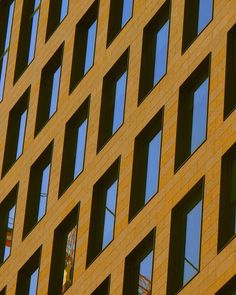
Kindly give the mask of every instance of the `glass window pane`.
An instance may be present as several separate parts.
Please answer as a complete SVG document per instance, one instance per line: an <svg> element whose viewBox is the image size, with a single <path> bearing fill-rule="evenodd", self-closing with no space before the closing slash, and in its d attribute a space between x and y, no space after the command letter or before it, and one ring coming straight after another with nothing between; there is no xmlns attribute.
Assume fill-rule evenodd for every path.
<svg viewBox="0 0 236 295"><path fill-rule="evenodd" d="M133 2L133 0L123 0L123 5L122 16L121 27L123 28L124 26L132 16Z"/></svg>
<svg viewBox="0 0 236 295"><path fill-rule="evenodd" d="M13 1L10 6L9 11L8 19L7 28L6 34L5 45L4 49L7 50L10 44L10 39L11 31L13 20L13 15L15 3L15 1Z"/></svg>
<svg viewBox="0 0 236 295"><path fill-rule="evenodd" d="M74 171L74 178L75 178L80 174L83 169L85 152L86 139L87 127L87 118L78 128L78 132L76 149L76 153Z"/></svg>
<svg viewBox="0 0 236 295"><path fill-rule="evenodd" d="M116 196L117 194L117 179L108 189L106 195L106 204L104 221L103 240L102 245L102 249L103 249L113 240L113 236L115 219Z"/></svg>
<svg viewBox="0 0 236 295"><path fill-rule="evenodd" d="M28 64L33 60L35 52L36 43L37 31L39 16L39 9L33 14L32 19L32 27L31 32L30 43L28 59Z"/></svg>
<svg viewBox="0 0 236 295"><path fill-rule="evenodd" d="M141 261L140 265L139 274L139 281L138 294L151 294L152 279L152 275L153 257L153 251L152 251Z"/></svg>
<svg viewBox="0 0 236 295"><path fill-rule="evenodd" d="M158 189L159 175L159 166L160 158L161 138L161 131L149 142L148 151L148 157L147 162L148 160L147 167L146 184L145 199L145 203L156 193Z"/></svg>
<svg viewBox="0 0 236 295"><path fill-rule="evenodd" d="M0 60L1 65L0 72L0 101L2 100L3 96L4 87L5 83L6 73L7 63L8 55L8 51L7 51L2 58L1 62Z"/></svg>
<svg viewBox="0 0 236 295"><path fill-rule="evenodd" d="M116 84L115 97L114 116L113 120L112 133L115 133L120 126L121 126L123 122L124 112L125 99L126 85L127 75L127 71L125 71L122 75L117 81Z"/></svg>
<svg viewBox="0 0 236 295"><path fill-rule="evenodd" d="M53 75L52 90L51 99L49 115L49 118L55 113L57 108L57 104L59 92L60 77L61 73L61 66L60 66Z"/></svg>
<svg viewBox="0 0 236 295"><path fill-rule="evenodd" d="M16 158L17 160L22 153L23 151L24 138L25 134L26 121L27 115L27 111L26 109L22 115L21 114L19 129L19 133L17 147Z"/></svg>
<svg viewBox="0 0 236 295"><path fill-rule="evenodd" d="M47 200L48 192L49 183L50 173L50 165L51 167L50 163L43 171L42 176L42 180L40 194L39 204L38 217L37 219L38 221L45 215L46 211Z"/></svg>
<svg viewBox="0 0 236 295"><path fill-rule="evenodd" d="M3 261L4 261L9 257L11 250L12 245L13 231L14 222L15 214L15 210L16 206L15 205L9 210L8 219L8 223L6 235L6 239L4 252L4 256Z"/></svg>
<svg viewBox="0 0 236 295"><path fill-rule="evenodd" d="M199 0L199 9L198 26L198 34L204 29L211 20L212 19L213 5L213 0Z"/></svg>
<svg viewBox="0 0 236 295"><path fill-rule="evenodd" d="M37 268L31 276L30 279L29 293L27 294L32 295L36 295L37 293L37 288L38 278L39 272L39 268Z"/></svg>
<svg viewBox="0 0 236 295"><path fill-rule="evenodd" d="M156 40L156 48L155 57L154 74L153 85L156 85L165 74L166 73L167 63L168 44L169 24L169 19L157 33Z"/></svg>
<svg viewBox="0 0 236 295"><path fill-rule="evenodd" d="M72 284L73 274L74 263L75 253L76 243L77 229L77 225L72 228L72 229L68 234L67 236L66 251L64 269L63 278L62 293L65 293L69 288Z"/></svg>
<svg viewBox="0 0 236 295"><path fill-rule="evenodd" d="M208 84L209 79L207 78L198 88L194 93L193 111L192 128L191 149L191 153L193 153L201 144L205 139L206 137L207 114L208 92Z"/></svg>
<svg viewBox="0 0 236 295"><path fill-rule="evenodd" d="M184 261L184 265L183 284L186 284L199 270L200 245L201 233L201 223L202 205L202 201L201 201L187 214L186 221L186 229L185 246Z"/></svg>
<svg viewBox="0 0 236 295"><path fill-rule="evenodd" d="M60 18L60 22L64 19L67 14L68 10L68 0L61 0L62 4L61 2L61 11Z"/></svg>
<svg viewBox="0 0 236 295"><path fill-rule="evenodd" d="M94 59L95 43L96 37L97 19L90 27L88 30L87 42L86 51L85 64L84 69L84 73L85 75L92 66L93 66Z"/></svg>

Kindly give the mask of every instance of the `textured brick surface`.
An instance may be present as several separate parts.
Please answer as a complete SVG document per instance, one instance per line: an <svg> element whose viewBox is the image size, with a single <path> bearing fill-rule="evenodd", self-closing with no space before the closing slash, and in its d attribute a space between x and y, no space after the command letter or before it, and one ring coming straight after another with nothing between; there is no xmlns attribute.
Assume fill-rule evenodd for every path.
<svg viewBox="0 0 236 295"><path fill-rule="evenodd" d="M11 257L0 267L0 290L7 284L7 294L14 295L17 276L17 272L42 244L42 253L39 278L38 295L47 295L54 229L79 201L81 202L76 257L73 286L67 291L67 295L74 294L88 295L111 273L111 295L122 295L124 266L125 258L153 227L157 228L153 281L153 294L165 295L166 291L171 210L204 174L205 184L200 273L178 294L201 294L212 295L236 273L236 243L235 239L217 255L217 248L221 157L236 140L236 112L232 113L227 120L223 122L223 115L227 33L236 21L236 2L232 0L214 0L214 17L212 21L185 53L181 56L184 0L172 1L171 14L170 37L167 74L139 107L137 106L143 29L164 2L163 0L134 0L134 16L106 50L106 43L109 7L109 0L100 0L100 4L95 61L94 66L69 96L69 86L75 29L77 23L91 5L93 0L70 0L69 14L46 44L45 39L49 0L42 1L35 59L13 87L13 80L21 14L23 1L16 0L13 28L4 99L0 106L0 169L2 165L9 110L13 107L27 88L31 85L28 120L25 140L24 153L0 182L0 203L18 181L20 182L15 223L13 246ZM179 87L211 51L211 68L208 125L207 140L174 176L174 163ZM164 105L164 123L159 192L128 225L128 213L130 194L134 141L135 137ZM87 270L85 268L89 223L93 186L120 154L121 160L115 235L115 239ZM100 152L96 156L99 117L101 101L102 79L112 66L130 45L130 52L125 119L125 123ZM73 183L59 201L58 193L65 125L72 115L89 95L91 95L87 143L84 172ZM52 140L54 140L51 177L48 201L47 214L22 243L22 234L30 167ZM65 45L58 111L34 140L34 131L41 70L63 41Z"/></svg>

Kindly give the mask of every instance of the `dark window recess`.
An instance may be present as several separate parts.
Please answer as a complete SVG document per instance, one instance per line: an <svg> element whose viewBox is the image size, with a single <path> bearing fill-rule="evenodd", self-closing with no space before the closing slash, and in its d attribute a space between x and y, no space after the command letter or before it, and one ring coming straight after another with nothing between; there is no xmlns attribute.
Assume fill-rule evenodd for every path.
<svg viewBox="0 0 236 295"><path fill-rule="evenodd" d="M4 92L5 81L7 68L7 64L9 52L10 43L12 26L13 24L13 16L14 12L15 2L14 0L6 0L4 1L0 1L0 20L1 18L0 27L0 101L2 101Z"/></svg>
<svg viewBox="0 0 236 295"><path fill-rule="evenodd" d="M234 25L228 33L227 40L227 57L226 66L225 97L224 114L224 118L226 118L236 107L236 25Z"/></svg>
<svg viewBox="0 0 236 295"><path fill-rule="evenodd" d="M226 285L221 288L216 294L217 295L236 295L236 275L234 276L230 279L231 280L227 282Z"/></svg>
<svg viewBox="0 0 236 295"><path fill-rule="evenodd" d="M6 295L6 289L8 288L4 287L0 292L0 295Z"/></svg>
<svg viewBox="0 0 236 295"><path fill-rule="evenodd" d="M95 48L96 42L97 22L99 1L96 0L89 9L79 22L76 27L74 48L73 55L72 68L70 86L70 92L72 92L77 85L92 67L94 63Z"/></svg>
<svg viewBox="0 0 236 295"><path fill-rule="evenodd" d="M41 0L24 0L20 28L20 32L17 53L16 66L15 68L14 83L16 82L34 58L36 46L37 34L39 18L40 4Z"/></svg>
<svg viewBox="0 0 236 295"><path fill-rule="evenodd" d="M122 29L131 18L132 17L133 9L133 0L111 0L110 3L109 23L108 27L108 31L107 44L109 45Z"/></svg>
<svg viewBox="0 0 236 295"><path fill-rule="evenodd" d="M172 211L171 224L170 247L169 254L169 262L167 295L175 294L189 282L193 277L199 273L200 269L201 234L203 198L204 190L204 179L201 179L173 209Z"/></svg>
<svg viewBox="0 0 236 295"><path fill-rule="evenodd" d="M52 257L50 272L50 277L49 284L48 295L60 295L65 293L71 286L73 282L73 277L75 258L76 243L77 235L77 231L79 215L79 205L77 205L67 216L56 229L54 235Z"/></svg>
<svg viewBox="0 0 236 295"><path fill-rule="evenodd" d="M61 73L62 67L63 45L62 45L53 56L42 70L39 97L36 120L35 136L38 134L48 121L54 114L56 112L57 108L59 93Z"/></svg>
<svg viewBox="0 0 236 295"><path fill-rule="evenodd" d="M60 197L76 178L80 175L84 168L84 162L86 145L87 131L88 124L89 106L89 97L80 107L72 117L66 124L64 142L63 154L60 180L59 195Z"/></svg>
<svg viewBox="0 0 236 295"><path fill-rule="evenodd" d="M91 295L109 295L110 293L110 276L106 278L96 289Z"/></svg>
<svg viewBox="0 0 236 295"><path fill-rule="evenodd" d="M68 12L69 2L69 0L50 0L49 12L48 19L47 28L46 39L47 41L56 30L60 24L64 19L66 16Z"/></svg>
<svg viewBox="0 0 236 295"><path fill-rule="evenodd" d="M26 236L33 228L44 216L46 213L47 202L48 198L49 182L50 178L51 162L53 147L53 143L51 143L45 150L32 166L30 172L29 185L28 190L26 210L25 217L23 234L23 238L27 237Z"/></svg>
<svg viewBox="0 0 236 295"><path fill-rule="evenodd" d="M118 186L119 168L120 158L118 158L113 164L106 172L98 181L95 185L93 191L92 205L90 221L89 237L87 257L87 266L89 266L96 257L111 243L114 238L115 223L116 215L116 207Z"/></svg>
<svg viewBox="0 0 236 295"><path fill-rule="evenodd" d="M127 77L128 69L128 61L129 51L127 50L119 59L109 72L108 72L104 78L103 83L102 97L100 119L99 125L99 129L98 144L97 151L99 151L112 136L121 126L123 124L124 116L125 103L126 93Z"/></svg>
<svg viewBox="0 0 236 295"><path fill-rule="evenodd" d="M27 112L28 104L30 89L28 89L22 96L10 112L9 115L8 123L6 140L5 147L3 164L2 173L2 177L5 175L15 162L21 155L23 152L24 143L26 126L27 116Z"/></svg>
<svg viewBox="0 0 236 295"><path fill-rule="evenodd" d="M19 270L17 278L16 295L28 295L28 294L32 295L36 295L37 293L38 283L39 273L41 254L41 246L26 263L23 267Z"/></svg>
<svg viewBox="0 0 236 295"><path fill-rule="evenodd" d="M162 128L163 118L164 112L162 108L155 116L147 125L135 139L134 153L133 168L131 191L130 205L129 214L129 222L133 218L158 191L159 183L160 160L161 154L161 150Z"/></svg>
<svg viewBox="0 0 236 295"><path fill-rule="evenodd" d="M236 143L222 156L221 177L221 183L220 202L219 225L218 248L219 252L230 240L236 236Z"/></svg>
<svg viewBox="0 0 236 295"><path fill-rule="evenodd" d="M164 4L147 25L144 29L143 36L142 56L141 65L140 77L139 96L139 104L143 101L146 96L153 88L162 78L166 74L167 68L168 47L169 39L169 25L170 5L170 1L166 1Z"/></svg>
<svg viewBox="0 0 236 295"><path fill-rule="evenodd" d="M138 294L149 294L151 295L152 291L152 283L153 263L154 259L155 237L155 229L150 232L132 252L126 257L125 262L124 282L123 289L123 295Z"/></svg>
<svg viewBox="0 0 236 295"><path fill-rule="evenodd" d="M183 33L183 40L182 51L184 52L211 21L213 17L213 0L185 0L184 24Z"/></svg>
<svg viewBox="0 0 236 295"><path fill-rule="evenodd" d="M0 217L1 215L0 224L0 265L10 256L12 247L13 237L14 226L16 207L17 198L18 190L18 185L16 185L2 202L0 205Z"/></svg>
<svg viewBox="0 0 236 295"><path fill-rule="evenodd" d="M208 103L209 89L210 55L208 55L204 60L190 76L184 83L180 88L179 95L178 117L177 126L176 151L175 162L175 170L176 172L183 163L197 150L206 139L207 133L207 125Z"/></svg>

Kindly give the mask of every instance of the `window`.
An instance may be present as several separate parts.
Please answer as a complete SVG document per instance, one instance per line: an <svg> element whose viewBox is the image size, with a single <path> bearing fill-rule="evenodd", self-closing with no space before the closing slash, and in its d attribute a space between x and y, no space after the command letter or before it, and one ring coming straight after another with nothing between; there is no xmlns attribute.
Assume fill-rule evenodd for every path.
<svg viewBox="0 0 236 295"><path fill-rule="evenodd" d="M53 56L46 65L42 71L40 87L39 101L38 104L36 122L35 135L37 135L45 125L48 121L55 113L57 109L58 100L60 83L61 71L62 67L62 63L63 45L62 45Z"/></svg>
<svg viewBox="0 0 236 295"><path fill-rule="evenodd" d="M124 284L123 287L123 295L138 294L149 294L151 295L152 291L152 277L154 256L155 234L155 230L152 230L134 250L126 257L125 262Z"/></svg>
<svg viewBox="0 0 236 295"><path fill-rule="evenodd" d="M207 121L208 105L209 83L210 59L208 55L198 67L184 83L180 88L179 95L178 120L177 125L176 153L175 162L175 171L179 169L183 164L201 145L206 139L207 133Z"/></svg>
<svg viewBox="0 0 236 295"><path fill-rule="evenodd" d="M0 295L6 295L6 287L4 288L0 291Z"/></svg>
<svg viewBox="0 0 236 295"><path fill-rule="evenodd" d="M9 52L10 42L11 32L13 21L13 16L14 12L15 2L14 0L9 0L5 1L1 1L0 4L0 20L1 18L0 27L0 101L2 101L4 92L5 80L6 76L7 64Z"/></svg>
<svg viewBox="0 0 236 295"><path fill-rule="evenodd" d="M213 0L185 0L184 24L183 35L183 44L182 51L185 51L197 37L205 28L210 22L212 20L213 16Z"/></svg>
<svg viewBox="0 0 236 295"><path fill-rule="evenodd" d="M236 275L232 277L228 283L227 281L227 284L220 289L216 294L217 295L235 295L236 293Z"/></svg>
<svg viewBox="0 0 236 295"><path fill-rule="evenodd" d="M62 164L60 182L59 193L60 197L76 178L80 175L84 168L84 163L86 144L87 130L88 124L89 102L89 97L80 107L68 122L67 122L65 130L64 144L63 153Z"/></svg>
<svg viewBox="0 0 236 295"><path fill-rule="evenodd" d="M16 203L18 191L18 185L16 185L2 202L0 205L0 214L1 218L0 223L0 265L10 256L12 247L13 236L14 224L16 207Z"/></svg>
<svg viewBox="0 0 236 295"><path fill-rule="evenodd" d="M111 0L110 5L109 23L108 28L108 33L107 44L109 45L122 29L131 18L132 17L133 9L133 0Z"/></svg>
<svg viewBox="0 0 236 295"><path fill-rule="evenodd" d="M219 226L218 247L218 252L232 239L236 236L236 143L222 156L221 177L220 209L219 220Z"/></svg>
<svg viewBox="0 0 236 295"><path fill-rule="evenodd" d="M52 152L53 148L52 142L45 150L32 166L30 172L29 186L28 189L27 201L25 217L23 234L23 238L27 237L26 236L33 228L44 216L46 214L46 210L48 197L49 184L51 165Z"/></svg>
<svg viewBox="0 0 236 295"><path fill-rule="evenodd" d="M10 112L9 115L6 140L2 172L2 178L12 166L16 160L20 157L23 152L24 143L26 126L27 114L29 95L30 90L28 89L22 96Z"/></svg>
<svg viewBox="0 0 236 295"><path fill-rule="evenodd" d="M89 266L96 257L111 243L114 238L114 234L116 214L116 208L118 185L118 181L119 167L120 159L117 159L113 164L106 172L98 181L95 185L93 191L92 205L90 221L89 237L87 259L87 266Z"/></svg>
<svg viewBox="0 0 236 295"><path fill-rule="evenodd" d="M128 55L129 51L127 50L120 58L112 68L107 74L104 79L103 84L102 97L100 119L99 125L99 129L98 144L97 151L99 151L112 136L121 126L123 124L126 93L127 78L128 66Z"/></svg>
<svg viewBox="0 0 236 295"><path fill-rule="evenodd" d="M202 209L204 185L204 181L202 178L172 210L170 244L169 263L168 280L167 295L175 294L190 281L193 277L199 273L200 269L201 234L202 213Z"/></svg>
<svg viewBox="0 0 236 295"><path fill-rule="evenodd" d="M168 41L169 37L169 23L170 5L169 1L166 1L159 11L155 15L147 25L144 29L143 37L142 56L140 77L139 98L139 104L143 101L146 96L152 89L162 78L166 74L167 68Z"/></svg>
<svg viewBox="0 0 236 295"><path fill-rule="evenodd" d="M20 295L24 294L29 295L36 295L37 293L39 275L39 271L41 255L41 246L26 263L19 271L18 273L16 291L16 295Z"/></svg>
<svg viewBox="0 0 236 295"><path fill-rule="evenodd" d="M161 152L162 125L163 119L163 110L161 110L148 124L135 139L132 180L131 191L130 207L129 214L129 221L131 221L145 205L158 191L159 183L160 162Z"/></svg>
<svg viewBox="0 0 236 295"><path fill-rule="evenodd" d="M49 284L48 295L60 295L65 293L71 286L73 281L73 277L75 258L76 242L77 236L77 232L79 213L79 206L76 206L67 216L56 229L54 235L52 257L50 272L50 277Z"/></svg>
<svg viewBox="0 0 236 295"><path fill-rule="evenodd" d="M109 295L110 293L110 276L106 278L99 286L91 295Z"/></svg>
<svg viewBox="0 0 236 295"><path fill-rule="evenodd" d="M235 84L236 78L236 59L235 55L236 49L236 25L234 25L230 30L228 33L227 40L227 57L226 66L225 95L224 116L224 118L227 118L232 111L236 108L236 82Z"/></svg>
<svg viewBox="0 0 236 295"><path fill-rule="evenodd" d="M18 45L16 65L15 71L14 82L16 82L27 67L31 63L34 58L36 45L37 33L39 18L40 4L40 0L24 0L22 16L20 28L19 42Z"/></svg>
<svg viewBox="0 0 236 295"><path fill-rule="evenodd" d="M95 48L97 27L98 5L99 1L96 0L89 9L83 17L79 22L76 27L75 39L73 56L71 77L70 86L70 91L71 93L80 81L92 67L94 62Z"/></svg>
<svg viewBox="0 0 236 295"><path fill-rule="evenodd" d="M64 19L66 16L68 12L69 2L69 0L50 0L50 4L49 11L47 27L46 40L48 40L55 31L60 24Z"/></svg>

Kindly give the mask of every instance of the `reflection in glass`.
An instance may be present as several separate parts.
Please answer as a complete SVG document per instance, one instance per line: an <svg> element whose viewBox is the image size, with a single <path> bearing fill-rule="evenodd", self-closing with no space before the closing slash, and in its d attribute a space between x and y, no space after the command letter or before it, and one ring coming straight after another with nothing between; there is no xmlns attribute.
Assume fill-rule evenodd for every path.
<svg viewBox="0 0 236 295"><path fill-rule="evenodd" d="M15 210L16 206L15 205L11 207L8 213L8 217L7 218L8 222L7 223L7 227L5 241L5 246L4 250L3 261L4 261L10 256L12 245L13 231L15 215Z"/></svg>
<svg viewBox="0 0 236 295"><path fill-rule="evenodd" d="M102 249L104 249L113 239L114 232L115 218L116 199L117 193L117 185L118 181L117 180L107 189L106 194L106 203L104 221L103 240L102 245Z"/></svg>
<svg viewBox="0 0 236 295"><path fill-rule="evenodd" d="M19 129L17 145L16 158L17 159L19 158L23 151L24 140L26 125L27 114L27 110L26 110L21 114L20 119Z"/></svg>
<svg viewBox="0 0 236 295"><path fill-rule="evenodd" d="M169 19L158 31L156 35L156 41L155 58L154 71L153 86L155 86L161 79L165 74L167 69L167 61L168 45L169 25Z"/></svg>
<svg viewBox="0 0 236 295"><path fill-rule="evenodd" d="M36 295L37 293L37 288L38 278L39 272L39 268L38 268L31 274L30 278L29 293L27 294L32 295Z"/></svg>
<svg viewBox="0 0 236 295"><path fill-rule="evenodd" d="M34 9L33 14L29 17L32 19L31 28L31 34L29 47L28 60L28 64L30 64L30 63L34 58L36 44L37 30L39 18L40 0L35 0Z"/></svg>
<svg viewBox="0 0 236 295"><path fill-rule="evenodd" d="M132 16L133 2L133 0L123 0L123 5L122 16L121 27L122 29L129 20Z"/></svg>
<svg viewBox="0 0 236 295"><path fill-rule="evenodd" d="M197 30L198 34L206 27L211 20L212 19L213 7L213 0L199 0L199 6L198 23L198 28Z"/></svg>
<svg viewBox="0 0 236 295"><path fill-rule="evenodd" d="M87 124L87 119L83 121L83 122L78 128L77 134L76 153L75 158L74 175L74 179L82 172L84 163L85 149L86 142Z"/></svg>
<svg viewBox="0 0 236 295"><path fill-rule="evenodd" d="M112 130L112 134L114 134L122 124L123 123L124 111L125 100L126 88L127 75L127 71L126 70L116 82L115 91L114 111L113 123Z"/></svg>
<svg viewBox="0 0 236 295"><path fill-rule="evenodd" d="M61 67L62 66L58 67L56 71L54 72L52 80L51 100L50 103L49 118L55 113L57 108L57 104L59 92L59 88L61 72Z"/></svg>
<svg viewBox="0 0 236 295"><path fill-rule="evenodd" d="M148 144L147 168L146 180L145 197L145 203L146 203L156 194L158 189L159 175L160 152L161 148L161 131L156 134Z"/></svg>
<svg viewBox="0 0 236 295"><path fill-rule="evenodd" d="M68 12L68 1L70 0L61 0L61 10L60 17L60 21L61 23L63 19L64 19Z"/></svg>
<svg viewBox="0 0 236 295"><path fill-rule="evenodd" d="M5 40L3 49L2 53L0 50L0 101L2 100L3 96L4 87L5 83L6 72L8 56L9 52L10 40L11 31L13 20L13 15L15 3L13 0L9 7L8 13L8 17L6 26L6 30L4 36L2 37L6 39L3 40ZM0 29L2 29L1 26ZM3 29L5 29L4 26ZM6 2L5 5L7 4Z"/></svg>
<svg viewBox="0 0 236 295"><path fill-rule="evenodd" d="M63 278L62 293L64 294L69 288L72 284L73 274L74 263L75 255L76 242L77 230L77 226L78 225L74 226L70 232L68 233L66 241L66 249L65 258L64 269Z"/></svg>
<svg viewBox="0 0 236 295"><path fill-rule="evenodd" d="M138 291L138 295L149 295L151 294L152 280L152 276L153 258L153 250L140 262L139 275L139 280Z"/></svg>
<svg viewBox="0 0 236 295"><path fill-rule="evenodd" d="M199 271L200 246L201 234L201 223L202 205L202 201L201 201L197 203L197 205L190 211L189 211L186 217L186 230L185 241L184 260L183 281L183 285L184 285L194 277Z"/></svg>
<svg viewBox="0 0 236 295"><path fill-rule="evenodd" d="M93 65L94 59L95 46L96 36L97 24L97 20L93 22L93 23L89 28L87 34L87 41L86 52L84 70L84 74L86 74Z"/></svg>
<svg viewBox="0 0 236 295"><path fill-rule="evenodd" d="M205 139L206 138L207 116L208 91L208 84L209 79L208 78L195 90L194 94L193 105L192 129L191 148L191 153L193 153L202 143Z"/></svg>

